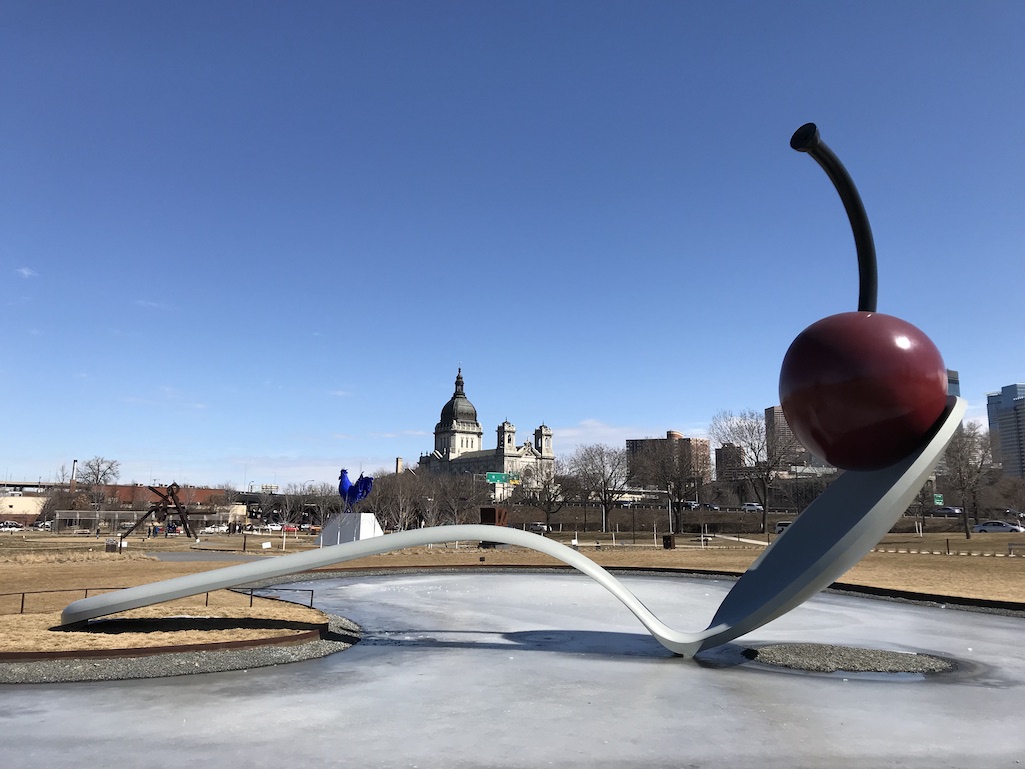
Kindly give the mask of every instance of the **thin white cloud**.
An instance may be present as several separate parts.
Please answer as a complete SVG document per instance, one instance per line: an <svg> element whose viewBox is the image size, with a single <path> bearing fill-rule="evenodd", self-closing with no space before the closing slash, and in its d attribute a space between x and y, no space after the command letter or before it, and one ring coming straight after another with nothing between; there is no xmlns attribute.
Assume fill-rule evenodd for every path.
<svg viewBox="0 0 1025 769"><path fill-rule="evenodd" d="M350 391L342 390L333 390L328 393L334 397L350 397L354 394Z"/></svg>
<svg viewBox="0 0 1025 769"><path fill-rule="evenodd" d="M963 421L967 423L975 423L983 430L988 431L989 427L989 421L987 407L984 405L973 409L970 405Z"/></svg>
<svg viewBox="0 0 1025 769"><path fill-rule="evenodd" d="M15 268L15 272L23 278L28 279L39 276L36 272L30 268L26 267Z"/></svg>
<svg viewBox="0 0 1025 769"><path fill-rule="evenodd" d="M152 396L146 396L128 395L120 397L120 401L127 404L165 408L170 407L191 410L204 410L208 407L206 403L197 401L189 401L183 393L174 387L166 386L160 386Z"/></svg>
<svg viewBox="0 0 1025 769"><path fill-rule="evenodd" d="M666 429L676 429L687 437L707 438L707 428L695 426L670 426L666 428L649 428L633 426L610 425L595 419L583 419L575 425L553 427L554 439L559 456L568 456L579 446L603 444L619 448L624 447L628 439L664 437Z"/></svg>
<svg viewBox="0 0 1025 769"><path fill-rule="evenodd" d="M393 432L372 432L367 435L372 438L384 438L391 439L410 436L415 437L420 437L432 434L421 430L414 430L409 429Z"/></svg>
<svg viewBox="0 0 1025 769"><path fill-rule="evenodd" d="M584 419L574 426L561 427L553 428L554 437L558 444L560 453L565 453L568 446L573 447L592 444L606 444L614 446L623 446L628 438L644 437L646 432L635 427L609 425L594 419Z"/></svg>

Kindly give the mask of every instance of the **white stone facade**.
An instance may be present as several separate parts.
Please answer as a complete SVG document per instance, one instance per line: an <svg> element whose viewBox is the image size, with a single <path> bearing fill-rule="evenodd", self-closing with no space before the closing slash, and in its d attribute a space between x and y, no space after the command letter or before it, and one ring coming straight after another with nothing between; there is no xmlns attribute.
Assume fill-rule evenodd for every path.
<svg viewBox="0 0 1025 769"><path fill-rule="evenodd" d="M456 474L467 473L477 475L492 473L517 474L522 483L529 485L537 478L549 476L553 473L555 459L552 430L543 424L534 430L533 440L516 445L516 426L506 420L497 427L496 449L483 449L483 432L475 409L465 396L461 368L457 374L453 396L442 409L440 419L435 428L434 452L420 456L419 467L434 472ZM500 489L496 489L496 497L501 498L507 495Z"/></svg>

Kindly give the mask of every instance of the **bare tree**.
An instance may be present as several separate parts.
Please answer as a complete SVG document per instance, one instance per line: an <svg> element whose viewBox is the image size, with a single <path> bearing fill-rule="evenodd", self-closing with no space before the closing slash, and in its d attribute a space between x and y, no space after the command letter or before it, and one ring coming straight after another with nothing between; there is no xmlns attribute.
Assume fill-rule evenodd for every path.
<svg viewBox="0 0 1025 769"><path fill-rule="evenodd" d="M280 510L282 503L281 498L275 493L268 491L261 491L257 497L260 514L261 518L264 523L271 523L274 519L274 513Z"/></svg>
<svg viewBox="0 0 1025 769"><path fill-rule="evenodd" d="M916 495L909 508L921 518L924 526L924 518L926 514L934 505L934 498L935 486L934 481L931 477L923 485Z"/></svg>
<svg viewBox="0 0 1025 769"><path fill-rule="evenodd" d="M119 461L97 456L81 463L77 472L77 480L81 483L89 485L108 485L114 483L119 478L120 470L120 465Z"/></svg>
<svg viewBox="0 0 1025 769"><path fill-rule="evenodd" d="M478 484L471 474L449 474L439 473L432 477L434 491L433 496L438 506L443 522L451 522L457 524L479 522L479 507L488 496L488 486L483 483Z"/></svg>
<svg viewBox="0 0 1025 769"><path fill-rule="evenodd" d="M678 533L681 528L680 512L686 500L697 501L699 488L710 476L708 452L695 452L691 441L660 440L647 443L635 457L632 466L633 482L650 487L665 490L675 516L675 529Z"/></svg>
<svg viewBox="0 0 1025 769"><path fill-rule="evenodd" d="M562 460L556 459L551 468L539 470L531 479L531 484L520 487L517 501L536 508L544 515L545 523L547 530L551 530L551 517L558 512L566 505L569 488L567 484Z"/></svg>
<svg viewBox="0 0 1025 769"><path fill-rule="evenodd" d="M991 481L992 485L987 490L991 498L990 506L996 508L1003 508L1017 514L1025 511L1025 479L1005 475L1001 473L994 473Z"/></svg>
<svg viewBox="0 0 1025 769"><path fill-rule="evenodd" d="M184 507L190 511L196 510L198 506L198 491L195 486L188 484L184 484L180 486L177 496Z"/></svg>
<svg viewBox="0 0 1025 769"><path fill-rule="evenodd" d="M313 515L310 525L321 525L334 514L342 513L343 504L336 485L328 482L323 482L312 487L308 505ZM373 494L377 494L376 480Z"/></svg>
<svg viewBox="0 0 1025 769"><path fill-rule="evenodd" d="M132 494L131 505L133 510L140 511L148 510L153 502L153 494L147 487L139 486L132 489Z"/></svg>
<svg viewBox="0 0 1025 769"><path fill-rule="evenodd" d="M312 487L306 483L289 483L285 488L281 496L281 510L282 524L297 524L301 523L303 513L312 496Z"/></svg>
<svg viewBox="0 0 1025 769"><path fill-rule="evenodd" d="M438 473L422 472L418 475L419 481L419 492L415 500L416 510L416 516L423 525L430 527L443 524L443 516L439 499L439 490L440 482Z"/></svg>
<svg viewBox="0 0 1025 769"><path fill-rule="evenodd" d="M70 486L71 476L70 472L68 470L66 465L62 464L55 473L55 484L61 487Z"/></svg>
<svg viewBox="0 0 1025 769"><path fill-rule="evenodd" d="M460 499L464 502L465 523L480 523L480 508L492 501L491 485L487 483L485 474L465 473L462 477L462 487L465 495Z"/></svg>
<svg viewBox="0 0 1025 769"><path fill-rule="evenodd" d="M230 517L233 507L240 497L240 493L231 482L225 482L215 487L219 493L211 495L209 499L209 507L211 513L215 513L220 512L228 515L229 526L235 523ZM233 529L228 530L234 533Z"/></svg>
<svg viewBox="0 0 1025 769"><path fill-rule="evenodd" d="M107 486L116 482L120 473L120 465L119 461L96 456L79 464L76 476L78 483L89 487L90 498L97 510L102 508L107 496Z"/></svg>
<svg viewBox="0 0 1025 769"><path fill-rule="evenodd" d="M39 521L54 521L58 510L69 510L73 508L74 500L78 495L73 494L70 486L71 476L66 466L62 464L55 474L55 482L40 510Z"/></svg>
<svg viewBox="0 0 1025 769"><path fill-rule="evenodd" d="M239 490L230 482L224 482L215 487L220 493L211 499L211 503L225 506L229 508L238 501L240 494Z"/></svg>
<svg viewBox="0 0 1025 769"><path fill-rule="evenodd" d="M591 497L597 498L602 508L602 532L606 531L609 512L613 506L625 493L627 486L627 456L625 448L616 448L603 444L592 444L578 447L568 461L571 472Z"/></svg>
<svg viewBox="0 0 1025 769"><path fill-rule="evenodd" d="M769 490L774 487L781 473L788 469L790 460L799 444L795 441L784 440L772 441L772 447L768 439L764 414L750 409L735 413L731 411L722 411L713 416L708 432L719 445L731 444L740 450L744 457L744 468L737 468L738 478L748 482L762 508L761 532L767 531Z"/></svg>
<svg viewBox="0 0 1025 769"><path fill-rule="evenodd" d="M372 507L382 526L387 530L398 531L414 528L418 525L418 504L424 485L414 472L408 470L398 473L381 473L375 476Z"/></svg>
<svg viewBox="0 0 1025 769"><path fill-rule="evenodd" d="M945 454L945 460L948 480L959 493L962 505L962 522L966 538L970 540L971 534L969 515L978 523L979 513L979 497L982 485L991 462L991 450L989 436L977 423L970 422L959 427L947 447Z"/></svg>

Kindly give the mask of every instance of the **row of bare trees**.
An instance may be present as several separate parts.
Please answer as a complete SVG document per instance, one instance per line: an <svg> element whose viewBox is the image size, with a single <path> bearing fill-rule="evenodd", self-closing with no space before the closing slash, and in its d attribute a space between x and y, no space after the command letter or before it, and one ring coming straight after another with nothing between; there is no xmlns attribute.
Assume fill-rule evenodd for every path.
<svg viewBox="0 0 1025 769"><path fill-rule="evenodd" d="M479 508L490 503L490 488L484 475L472 473L440 474L407 470L401 473L375 474L374 488L370 496L357 505L374 512L385 529L400 530L424 526L473 523L479 522Z"/></svg>
<svg viewBox="0 0 1025 769"><path fill-rule="evenodd" d="M103 509L109 497L109 487L117 482L120 476L120 461L96 456L80 463L76 462L71 472L62 464L56 475L56 485L42 506L39 517L43 520L52 520L58 510ZM75 488L80 486L85 493L77 493Z"/></svg>
<svg viewBox="0 0 1025 769"><path fill-rule="evenodd" d="M948 447L938 470L935 488L927 484L916 503L924 510L933 502L932 495L934 491L943 493L945 502L962 507L961 520L966 538L971 538L971 521L977 522L982 517L1007 518L1007 511L1025 511L1025 479L1004 475L993 461L993 453L989 433L976 423L970 422L962 425L955 434Z"/></svg>
<svg viewBox="0 0 1025 769"><path fill-rule="evenodd" d="M634 486L662 490L680 531L680 512L689 501L729 504L754 498L763 506L761 530L767 530L769 507L802 510L825 489L831 479L813 475L793 477L790 463L800 444L770 439L762 413L720 411L712 420L708 434L715 443L733 448L741 465L732 476L711 482L710 456L693 451L688 442L655 441L628 462L627 450L602 444L581 445L568 458L557 460L549 473L535 473L528 483L517 487L509 503L527 505L539 511L550 528L553 516L569 504L597 504L601 511L602 531L606 530L609 513ZM479 521L479 507L491 504L491 488L483 474L436 474L409 470L399 473L376 473L374 491L356 508L374 511L383 527L390 530ZM993 464L988 432L971 421L956 432L937 471L935 482L926 483L910 511L925 515L934 507L934 494L942 493L947 504L960 505L965 536L971 536L971 522L1002 509L1025 510L1025 480L1005 476ZM281 494L260 494L257 513L268 521L320 524L342 508L335 485L329 483L289 484ZM120 462L96 456L80 464L76 480L88 493L88 505L100 507L120 473ZM70 476L61 468L68 485L59 487L43 507L44 514L82 503L82 495L71 494ZM223 495L216 504L231 505L240 495L230 484L222 484Z"/></svg>
<svg viewBox="0 0 1025 769"><path fill-rule="evenodd" d="M374 491L364 503L365 509L373 510L386 530L456 523L478 522L480 507L491 504L491 488L482 474L434 474L407 470L401 474L376 474ZM527 483L517 486L507 503L534 507L551 527L553 516L569 503L597 502L602 510L602 527L604 531L608 513L628 489L626 450L598 444L579 447L567 460L557 460L549 472L534 472Z"/></svg>

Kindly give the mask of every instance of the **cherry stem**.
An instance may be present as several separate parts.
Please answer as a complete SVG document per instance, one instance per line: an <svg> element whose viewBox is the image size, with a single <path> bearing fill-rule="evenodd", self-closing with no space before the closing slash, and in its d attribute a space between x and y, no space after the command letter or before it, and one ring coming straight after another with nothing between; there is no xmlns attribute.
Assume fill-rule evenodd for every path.
<svg viewBox="0 0 1025 769"><path fill-rule="evenodd" d="M843 203L851 225L857 251L859 270L859 311L876 312L878 279L875 249L869 221L859 194L848 172L835 154L820 138L818 130L814 123L807 123L798 129L791 138L790 145L794 150L807 153L821 166L834 185Z"/></svg>

